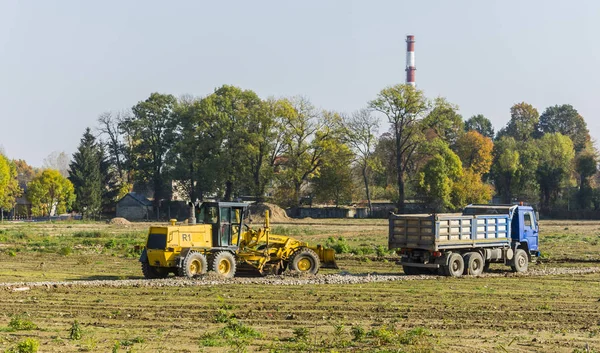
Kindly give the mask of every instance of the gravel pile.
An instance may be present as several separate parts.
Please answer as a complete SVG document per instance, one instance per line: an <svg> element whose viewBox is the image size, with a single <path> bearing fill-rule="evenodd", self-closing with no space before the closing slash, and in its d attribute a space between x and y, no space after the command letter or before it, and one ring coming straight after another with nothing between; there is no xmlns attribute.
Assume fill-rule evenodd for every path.
<svg viewBox="0 0 600 353"><path fill-rule="evenodd" d="M118 218L114 218L109 221L109 224L114 225L129 225L132 223L126 219L121 217L116 217Z"/></svg>
<svg viewBox="0 0 600 353"><path fill-rule="evenodd" d="M32 288L85 287L175 287L248 284L290 286L313 285L323 285L360 284L378 282L422 280L433 280L443 278L438 276L422 275L418 276L366 274L343 274L306 276L290 276L286 275L248 278L219 279L209 276L195 279L173 278L153 280L138 279L132 280L103 280L81 281L63 281L29 282L0 283L0 290L17 291L26 291ZM485 273L480 277L519 277L561 275L576 275L596 273L600 273L600 267L588 267L584 268L553 268L533 269L524 274L517 274L510 272Z"/></svg>

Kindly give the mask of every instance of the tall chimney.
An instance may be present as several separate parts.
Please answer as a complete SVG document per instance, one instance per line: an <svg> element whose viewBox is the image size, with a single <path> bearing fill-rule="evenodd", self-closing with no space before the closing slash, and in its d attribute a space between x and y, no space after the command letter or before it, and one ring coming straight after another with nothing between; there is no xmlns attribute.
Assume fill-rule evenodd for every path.
<svg viewBox="0 0 600 353"><path fill-rule="evenodd" d="M414 42L415 44L414 35L407 35L406 40L407 45L406 68L406 83L415 86L415 72L416 70L415 63Z"/></svg>

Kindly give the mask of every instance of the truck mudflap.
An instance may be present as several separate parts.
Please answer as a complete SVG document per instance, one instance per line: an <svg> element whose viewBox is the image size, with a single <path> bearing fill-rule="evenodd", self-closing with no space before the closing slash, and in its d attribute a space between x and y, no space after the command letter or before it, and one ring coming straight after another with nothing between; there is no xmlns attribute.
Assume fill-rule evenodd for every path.
<svg viewBox="0 0 600 353"><path fill-rule="evenodd" d="M435 269L440 268L440 265L435 263L428 263L426 264L422 263L406 262L401 262L403 261L399 262L400 265L409 267L428 268L433 268Z"/></svg>

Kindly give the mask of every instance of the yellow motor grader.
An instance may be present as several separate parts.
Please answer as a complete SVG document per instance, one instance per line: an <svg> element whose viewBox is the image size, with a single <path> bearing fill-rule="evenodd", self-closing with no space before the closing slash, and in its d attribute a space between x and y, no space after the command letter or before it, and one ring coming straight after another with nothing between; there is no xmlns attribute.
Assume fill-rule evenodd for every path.
<svg viewBox="0 0 600 353"><path fill-rule="evenodd" d="M304 273L316 274L320 268L337 268L334 249L325 249L322 245L313 246L290 237L270 234L269 214L266 210L264 226L257 230L250 228L244 221L248 214L248 204L232 202L204 202L199 206L194 206L195 211L193 220L199 224L177 225L175 220L171 220L170 225L150 228L146 244L139 259L145 278L165 278L171 273L176 275L190 278L204 274L209 270L225 278L232 278L238 270L250 269L261 274L279 274L287 269Z"/></svg>

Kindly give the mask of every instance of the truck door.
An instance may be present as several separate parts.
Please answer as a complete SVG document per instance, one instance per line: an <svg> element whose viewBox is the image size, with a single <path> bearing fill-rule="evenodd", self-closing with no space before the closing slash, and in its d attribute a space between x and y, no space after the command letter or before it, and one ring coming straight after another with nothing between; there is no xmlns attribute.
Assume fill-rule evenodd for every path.
<svg viewBox="0 0 600 353"><path fill-rule="evenodd" d="M529 250L538 251L538 236L537 221L534 216L532 211L526 211L522 213L523 215L523 239L528 242Z"/></svg>
<svg viewBox="0 0 600 353"><path fill-rule="evenodd" d="M231 237L231 208L227 207L221 207L220 210L220 246L229 246Z"/></svg>

